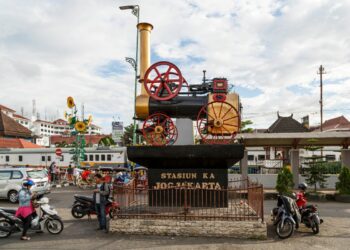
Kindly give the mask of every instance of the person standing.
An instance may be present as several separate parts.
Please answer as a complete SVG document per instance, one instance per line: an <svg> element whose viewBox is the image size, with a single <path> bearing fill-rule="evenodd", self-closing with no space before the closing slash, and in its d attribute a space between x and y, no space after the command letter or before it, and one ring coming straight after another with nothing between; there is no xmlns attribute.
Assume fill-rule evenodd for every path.
<svg viewBox="0 0 350 250"><path fill-rule="evenodd" d="M22 183L22 188L19 192L19 207L16 212L15 216L23 220L23 228L21 240L30 240L30 237L27 236L27 231L30 227L32 219L32 215L34 211L31 201L34 195L30 190L34 183L32 180L27 180Z"/></svg>
<svg viewBox="0 0 350 250"><path fill-rule="evenodd" d="M78 180L80 173L77 167L75 165L73 172L73 181L74 185L77 185Z"/></svg>
<svg viewBox="0 0 350 250"><path fill-rule="evenodd" d="M50 177L52 183L54 183L56 180L55 175L55 171L56 165L55 161L53 161L50 166L49 169L50 175L51 179Z"/></svg>
<svg viewBox="0 0 350 250"><path fill-rule="evenodd" d="M70 163L67 170L68 180L69 181L67 182L72 183L73 179L73 169Z"/></svg>
<svg viewBox="0 0 350 250"><path fill-rule="evenodd" d="M108 232L106 224L106 215L105 211L106 203L107 203L110 192L110 190L109 186L105 181L101 174L97 174L95 175L96 183L96 188L94 191L94 196L93 194L95 205L96 211L99 223L99 228L98 226L97 230L104 230L107 234Z"/></svg>

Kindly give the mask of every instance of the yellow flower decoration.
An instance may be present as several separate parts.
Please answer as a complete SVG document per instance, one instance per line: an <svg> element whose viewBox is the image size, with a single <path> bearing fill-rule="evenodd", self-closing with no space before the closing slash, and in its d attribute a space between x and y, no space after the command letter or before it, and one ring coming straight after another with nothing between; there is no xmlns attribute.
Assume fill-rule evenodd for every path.
<svg viewBox="0 0 350 250"><path fill-rule="evenodd" d="M85 132L86 128L86 126L84 122L79 121L79 123L78 121L75 125L75 129L79 132Z"/></svg>
<svg viewBox="0 0 350 250"><path fill-rule="evenodd" d="M92 115L89 115L88 120L87 126L90 126L92 122Z"/></svg>
<svg viewBox="0 0 350 250"><path fill-rule="evenodd" d="M73 108L75 105L73 97L68 97L67 100L67 104L68 108Z"/></svg>

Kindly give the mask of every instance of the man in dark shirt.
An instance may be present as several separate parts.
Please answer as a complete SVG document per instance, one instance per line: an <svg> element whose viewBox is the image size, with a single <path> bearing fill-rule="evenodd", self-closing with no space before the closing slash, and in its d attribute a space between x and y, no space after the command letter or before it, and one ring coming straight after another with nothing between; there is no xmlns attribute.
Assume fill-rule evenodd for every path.
<svg viewBox="0 0 350 250"><path fill-rule="evenodd" d="M105 209L106 205L110 192L109 186L108 185L100 174L96 174L95 176L96 182L96 188L94 191L94 196L93 194L95 205L96 211L99 223L99 228L98 226L97 230L104 230L107 234L108 232L106 224L106 216Z"/></svg>

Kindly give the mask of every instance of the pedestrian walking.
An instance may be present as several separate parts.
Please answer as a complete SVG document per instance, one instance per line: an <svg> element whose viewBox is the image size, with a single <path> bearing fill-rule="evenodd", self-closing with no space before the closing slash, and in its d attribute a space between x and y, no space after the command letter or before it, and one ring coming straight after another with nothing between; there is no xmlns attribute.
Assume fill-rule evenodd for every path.
<svg viewBox="0 0 350 250"><path fill-rule="evenodd" d="M96 208L96 211L99 223L99 228L98 226L97 230L103 230L107 233L108 233L107 226L105 208L110 192L110 190L109 186L105 181L101 174L97 174L95 175L96 183L96 188L94 191L94 195L93 195Z"/></svg>

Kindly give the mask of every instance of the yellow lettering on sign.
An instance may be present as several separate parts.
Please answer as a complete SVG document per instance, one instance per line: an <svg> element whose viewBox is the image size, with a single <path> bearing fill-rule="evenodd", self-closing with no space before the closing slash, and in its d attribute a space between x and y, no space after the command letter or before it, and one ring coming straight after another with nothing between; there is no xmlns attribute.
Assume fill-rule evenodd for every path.
<svg viewBox="0 0 350 250"><path fill-rule="evenodd" d="M166 179L167 177L166 173L161 173L161 179Z"/></svg>
<svg viewBox="0 0 350 250"><path fill-rule="evenodd" d="M215 179L215 177L213 173L210 174L210 179Z"/></svg>
<svg viewBox="0 0 350 250"><path fill-rule="evenodd" d="M208 173L203 173L203 179L208 179Z"/></svg>

